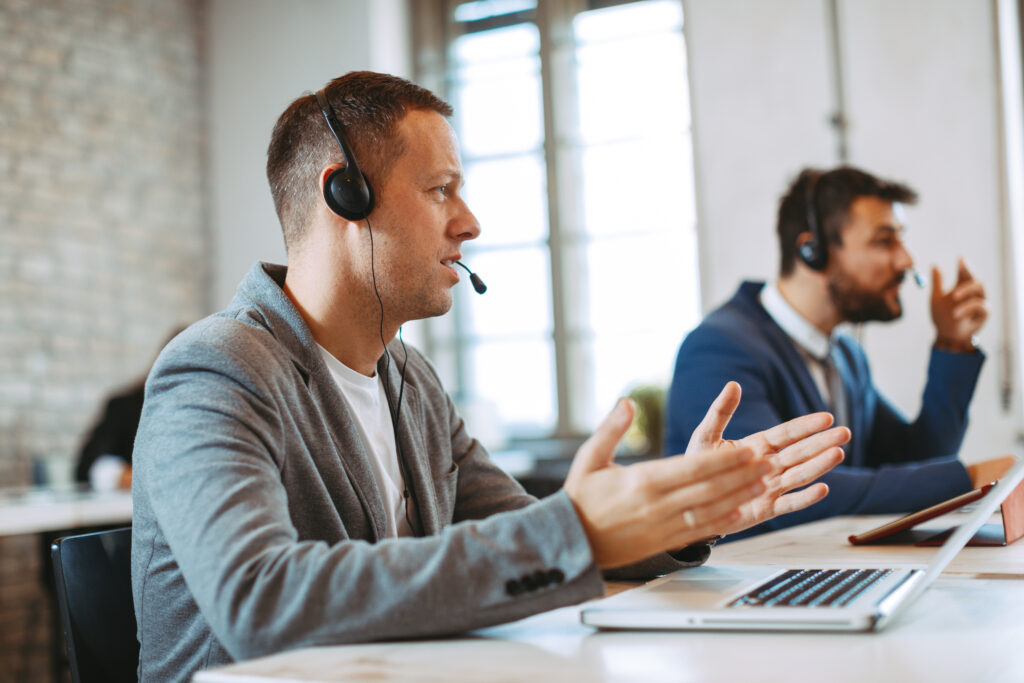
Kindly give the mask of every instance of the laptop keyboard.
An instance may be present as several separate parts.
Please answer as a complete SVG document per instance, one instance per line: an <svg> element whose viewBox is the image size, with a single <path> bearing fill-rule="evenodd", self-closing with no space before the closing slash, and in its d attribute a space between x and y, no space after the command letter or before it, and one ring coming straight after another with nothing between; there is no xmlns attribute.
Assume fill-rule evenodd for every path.
<svg viewBox="0 0 1024 683"><path fill-rule="evenodd" d="M767 607L776 606L841 607L851 603L871 586L892 573L893 569L793 569L786 572L762 584L731 602L728 606L744 606Z"/></svg>

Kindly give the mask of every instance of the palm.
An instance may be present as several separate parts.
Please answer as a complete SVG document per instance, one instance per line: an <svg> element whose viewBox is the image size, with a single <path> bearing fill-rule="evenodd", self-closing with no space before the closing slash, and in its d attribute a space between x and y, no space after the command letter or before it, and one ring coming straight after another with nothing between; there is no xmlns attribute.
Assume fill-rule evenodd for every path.
<svg viewBox="0 0 1024 683"><path fill-rule="evenodd" d="M769 459L774 467L764 478L766 491L741 507L741 516L729 533L736 532L777 516L805 508L823 498L829 491L824 483L811 483L841 461L842 453L837 446L849 440L849 430L844 427L828 429L833 419L828 413L818 413L797 418L734 442L749 447L757 458ZM739 404L740 386L730 381L712 404L703 420L691 437L687 451L715 449L733 445L733 441L722 439L724 430Z"/></svg>

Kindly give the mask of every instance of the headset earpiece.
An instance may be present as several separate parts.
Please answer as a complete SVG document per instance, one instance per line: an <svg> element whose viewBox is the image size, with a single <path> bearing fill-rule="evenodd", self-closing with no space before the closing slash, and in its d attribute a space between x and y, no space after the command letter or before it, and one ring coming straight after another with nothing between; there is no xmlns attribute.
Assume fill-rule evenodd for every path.
<svg viewBox="0 0 1024 683"><path fill-rule="evenodd" d="M810 268L817 271L824 270L828 262L828 247L825 235L821 228L818 218L816 200L816 186L821 174L817 174L810 179L808 183L805 202L806 206L806 224L811 237L798 247L798 254L801 260Z"/></svg>
<svg viewBox="0 0 1024 683"><path fill-rule="evenodd" d="M801 259L807 266L814 270L819 271L823 270L827 266L828 256L826 249L822 249L817 240L813 238L799 246L799 253Z"/></svg>
<svg viewBox="0 0 1024 683"><path fill-rule="evenodd" d="M365 219L371 213L374 203L374 198L372 189L356 166L353 169L354 157L348 156L349 165L335 170L328 175L324 182L323 190L325 202L333 212L349 220L356 221Z"/></svg>
<svg viewBox="0 0 1024 683"><path fill-rule="evenodd" d="M356 221L365 219L372 211L374 206L374 195L370 185L361 171L351 150L346 143L342 133L342 128L335 118L322 89L316 93L316 98L328 127L335 138L345 158L346 166L330 173L324 182L323 193L326 204L335 213L349 220Z"/></svg>

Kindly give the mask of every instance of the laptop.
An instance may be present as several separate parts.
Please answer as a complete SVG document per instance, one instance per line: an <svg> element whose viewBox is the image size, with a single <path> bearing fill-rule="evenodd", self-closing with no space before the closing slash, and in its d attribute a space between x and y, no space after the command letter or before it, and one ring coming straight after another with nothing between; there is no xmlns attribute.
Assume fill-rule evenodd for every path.
<svg viewBox="0 0 1024 683"><path fill-rule="evenodd" d="M1024 459L1019 454L1008 472L979 500L926 566L845 567L838 563L829 568L789 569L776 566L709 565L677 571L641 586L589 604L581 612L582 623L601 629L640 630L723 630L859 632L879 630L915 600L932 583L1024 477Z"/></svg>

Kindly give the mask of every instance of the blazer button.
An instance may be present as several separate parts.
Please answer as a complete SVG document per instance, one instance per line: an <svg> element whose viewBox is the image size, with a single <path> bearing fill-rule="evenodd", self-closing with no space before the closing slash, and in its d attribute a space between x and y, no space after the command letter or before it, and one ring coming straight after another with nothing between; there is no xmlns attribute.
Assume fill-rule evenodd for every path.
<svg viewBox="0 0 1024 683"><path fill-rule="evenodd" d="M520 582L526 590L531 592L537 589L538 585L533 575L528 575L521 576Z"/></svg>
<svg viewBox="0 0 1024 683"><path fill-rule="evenodd" d="M533 573L533 578L538 587L542 588L548 586L551 582L547 572L540 570Z"/></svg>
<svg viewBox="0 0 1024 683"><path fill-rule="evenodd" d="M508 581L505 586L506 592L509 596L515 597L519 595L523 592L523 587L518 580L513 579Z"/></svg>
<svg viewBox="0 0 1024 683"><path fill-rule="evenodd" d="M547 576L550 582L557 585L563 582L565 578L564 573L560 569L554 568L547 571Z"/></svg>

